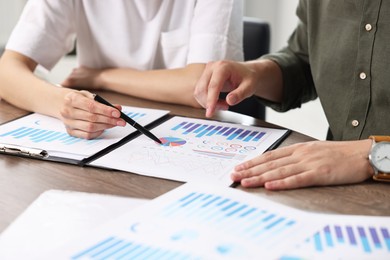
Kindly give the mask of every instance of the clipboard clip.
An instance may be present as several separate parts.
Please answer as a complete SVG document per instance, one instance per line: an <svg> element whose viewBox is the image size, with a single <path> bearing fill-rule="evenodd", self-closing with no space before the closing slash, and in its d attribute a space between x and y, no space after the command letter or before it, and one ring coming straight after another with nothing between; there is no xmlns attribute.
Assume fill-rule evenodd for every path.
<svg viewBox="0 0 390 260"><path fill-rule="evenodd" d="M13 155L22 155L32 157L40 158L44 158L48 157L48 155L47 151L40 149L34 148L30 148L13 145L5 144L0 144L0 152Z"/></svg>

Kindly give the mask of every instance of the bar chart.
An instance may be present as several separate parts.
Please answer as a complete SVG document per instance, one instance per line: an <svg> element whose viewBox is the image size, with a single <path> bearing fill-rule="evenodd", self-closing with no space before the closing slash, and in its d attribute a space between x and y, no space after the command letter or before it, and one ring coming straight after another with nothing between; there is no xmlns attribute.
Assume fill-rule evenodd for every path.
<svg viewBox="0 0 390 260"><path fill-rule="evenodd" d="M101 166L130 171L151 176L166 178L181 181L187 181L203 179L214 180L230 185L232 181L230 175L234 166L243 161L248 160L262 153L285 135L287 130L281 129L266 128L221 122L213 120L208 120L175 116L157 126L153 130L160 138L162 145L158 145L141 136L133 140L112 152L96 160L91 164ZM118 163L112 164L113 160Z"/></svg>
<svg viewBox="0 0 390 260"><path fill-rule="evenodd" d="M127 241L118 237L110 237L87 249L77 254L72 256L71 259L140 259L158 260L163 259L200 259L199 256L194 255L184 252L177 250L171 250L163 248L156 246L150 246L142 243L138 243L134 241Z"/></svg>
<svg viewBox="0 0 390 260"><path fill-rule="evenodd" d="M332 216L325 220L328 224L323 226L323 228L298 245L295 251L281 259L285 260L290 259L299 259L328 257L334 259L337 255L337 259L350 259L354 257L357 259L390 259L390 223L387 218L375 217L366 217L350 216L346 218L340 216L336 219Z"/></svg>
<svg viewBox="0 0 390 260"><path fill-rule="evenodd" d="M222 197L218 195L198 193L190 193L165 208L161 213L161 217L173 219L187 219L194 223L205 225L211 225L217 230L227 232L251 240L258 240L259 243L266 244L272 243L272 239L278 239L286 233L295 228L297 224L294 219L259 207L254 207L230 198Z"/></svg>
<svg viewBox="0 0 390 260"><path fill-rule="evenodd" d="M36 113L33 113L28 115L7 123L0 126L0 136L2 145L14 145L29 148L34 148L47 151L51 156L79 160L94 154L115 143L132 133L136 132L135 128L128 124L124 127L115 127L106 129L99 137L90 140L82 138L75 137L68 134L63 122L58 119ZM162 110L148 109L122 106L123 112L134 120L143 125L146 125L167 114L169 111Z"/></svg>
<svg viewBox="0 0 390 260"><path fill-rule="evenodd" d="M355 249L361 254L369 255L377 251L387 252L390 253L390 243L389 228L385 227L379 227L358 225L354 226L350 225L334 225L330 226L326 226L322 231L315 234L309 241L317 252L324 252L328 250L331 250L337 247L350 247Z"/></svg>
<svg viewBox="0 0 390 260"><path fill-rule="evenodd" d="M49 142L59 142L65 145L71 145L79 142L83 142L86 144L92 144L98 142L99 138L92 140L88 140L71 136L65 132L54 131L37 128L25 127L20 127L16 129L2 134L1 133L0 137L11 137L16 139L20 139L27 138L34 143Z"/></svg>
<svg viewBox="0 0 390 260"><path fill-rule="evenodd" d="M0 134L0 137L11 137L17 139L22 139L26 138L30 140L30 141L34 143L49 142L58 142L65 145L72 145L76 143L82 142L86 144L92 144L97 142L102 138L97 138L93 140L88 140L71 136L64 129L61 131L57 131L44 129L37 127L30 127L22 126L7 132ZM145 116L147 113L131 112L128 111L124 113L135 120L139 119ZM33 125L39 126L46 123L40 120L36 120Z"/></svg>
<svg viewBox="0 0 390 260"><path fill-rule="evenodd" d="M193 189L194 184L186 184L167 195L164 195L137 213L130 214L112 222L112 227L107 228L92 242L71 254L71 259L256 259L256 256L275 256L280 254L280 250L299 237L304 238L306 234L312 234L315 229L307 226L311 223L304 219L305 215L290 208L254 197L245 193L228 188L220 193L221 188L212 187L199 189Z"/></svg>
<svg viewBox="0 0 390 260"><path fill-rule="evenodd" d="M246 130L245 128L235 127L224 127L219 125L207 124L197 124L190 122L183 121L178 124L171 129L173 131L177 131L181 134L185 136L187 135L191 135L196 138L209 137L215 137L219 136L226 139L230 141L235 140L239 140L243 142L260 142L261 138L265 136L266 132L259 131L253 130Z"/></svg>

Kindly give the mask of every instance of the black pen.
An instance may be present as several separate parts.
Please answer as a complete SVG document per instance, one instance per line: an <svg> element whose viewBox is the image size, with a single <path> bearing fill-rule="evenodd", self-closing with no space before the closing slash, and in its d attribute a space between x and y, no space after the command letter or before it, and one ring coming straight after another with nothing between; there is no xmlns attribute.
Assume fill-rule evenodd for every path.
<svg viewBox="0 0 390 260"><path fill-rule="evenodd" d="M121 118L131 125L143 134L147 136L156 142L160 144L162 144L161 140L158 138L145 128L139 124L134 120L129 117L125 114L119 110L120 114L120 118ZM117 108L100 96L96 94L94 94L94 100L105 105L110 106L114 108Z"/></svg>

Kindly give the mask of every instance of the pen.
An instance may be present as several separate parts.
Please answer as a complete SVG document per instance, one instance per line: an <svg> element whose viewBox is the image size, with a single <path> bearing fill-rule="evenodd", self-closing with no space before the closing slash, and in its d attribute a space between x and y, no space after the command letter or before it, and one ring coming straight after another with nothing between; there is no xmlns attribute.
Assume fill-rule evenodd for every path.
<svg viewBox="0 0 390 260"><path fill-rule="evenodd" d="M161 140L158 138L145 128L139 124L134 120L127 116L127 115L120 111L120 118L121 118L131 125L143 134L150 138L156 142L160 144L162 144ZM105 105L117 108L114 106L110 103L97 94L94 94L94 100Z"/></svg>

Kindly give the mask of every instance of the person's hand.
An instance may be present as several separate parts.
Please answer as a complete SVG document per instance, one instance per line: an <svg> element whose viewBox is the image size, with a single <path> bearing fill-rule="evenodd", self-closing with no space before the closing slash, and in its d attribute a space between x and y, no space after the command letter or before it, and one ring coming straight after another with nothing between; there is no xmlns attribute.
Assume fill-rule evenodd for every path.
<svg viewBox="0 0 390 260"><path fill-rule="evenodd" d="M354 141L333 142L327 141L317 141L297 144L267 152L253 159L236 166L231 176L233 181L240 182L243 187L254 187L263 186L267 189L274 190L290 189L311 186L318 186L357 183L365 180L373 175L374 171L370 165L368 159L368 154L373 140L367 139L368 140Z"/></svg>
<svg viewBox="0 0 390 260"><path fill-rule="evenodd" d="M103 133L105 129L108 129L117 126L125 126L126 122L120 118L120 112L114 108L94 101L94 95L87 91L71 91L65 95L63 102L60 109L61 118L66 127L68 134L77 137L88 139L92 139L97 137ZM121 111L121 106L117 105L115 106Z"/></svg>
<svg viewBox="0 0 390 260"><path fill-rule="evenodd" d="M212 117L216 109L227 110L229 106L235 105L254 94L254 88L256 80L256 73L242 63L227 61L219 61L217 62L211 62L207 64L195 87L194 96L195 98L202 107L206 108L206 117ZM231 92L227 95L226 100L219 100L219 94L222 92Z"/></svg>
<svg viewBox="0 0 390 260"><path fill-rule="evenodd" d="M102 88L102 85L100 81L100 77L101 73L104 70L99 69L95 69L84 67L78 67L80 68L75 68L71 73L61 84L62 86L71 88L80 89L98 89Z"/></svg>

